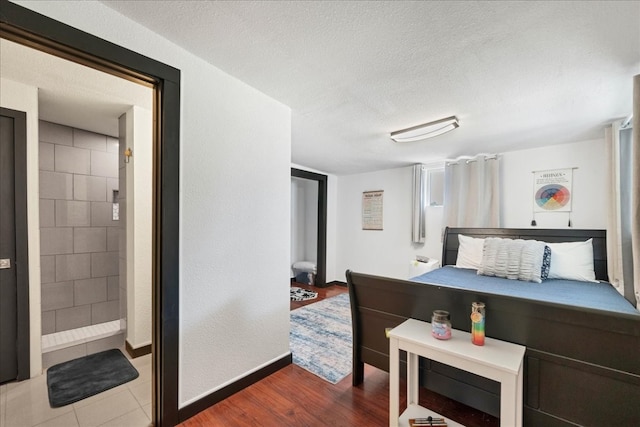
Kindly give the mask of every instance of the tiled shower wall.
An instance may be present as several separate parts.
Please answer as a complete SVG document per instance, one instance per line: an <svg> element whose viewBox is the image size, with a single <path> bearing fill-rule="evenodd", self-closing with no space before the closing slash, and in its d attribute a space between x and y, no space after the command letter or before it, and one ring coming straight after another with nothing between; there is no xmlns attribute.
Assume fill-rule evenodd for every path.
<svg viewBox="0 0 640 427"><path fill-rule="evenodd" d="M114 190L118 190L118 139L106 136L40 120L39 134L40 144L40 216L42 307L42 335L120 319L119 296L119 221L112 219Z"/></svg>

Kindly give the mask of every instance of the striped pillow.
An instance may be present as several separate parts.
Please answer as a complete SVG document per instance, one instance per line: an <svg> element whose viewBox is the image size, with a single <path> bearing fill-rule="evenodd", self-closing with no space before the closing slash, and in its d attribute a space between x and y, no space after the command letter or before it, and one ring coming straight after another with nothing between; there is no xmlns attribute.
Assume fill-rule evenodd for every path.
<svg viewBox="0 0 640 427"><path fill-rule="evenodd" d="M489 276L501 277L509 279L541 283L546 246L544 242L532 240L492 238L486 238L484 242L483 256L481 266L478 270L478 274Z"/></svg>

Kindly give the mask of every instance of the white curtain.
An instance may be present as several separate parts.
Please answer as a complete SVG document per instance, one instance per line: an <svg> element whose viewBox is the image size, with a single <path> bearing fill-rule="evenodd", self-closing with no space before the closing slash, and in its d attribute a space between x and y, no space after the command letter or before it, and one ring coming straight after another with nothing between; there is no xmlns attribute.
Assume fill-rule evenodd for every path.
<svg viewBox="0 0 640 427"><path fill-rule="evenodd" d="M609 208L607 231L607 252L609 280L626 299L640 307L640 186L636 183L640 182L640 151L639 144L640 86L640 76L636 76L634 80L634 122L622 128L621 121L614 123L605 129L605 137L607 152L607 160L609 167L609 185L611 197Z"/></svg>
<svg viewBox="0 0 640 427"><path fill-rule="evenodd" d="M443 225L453 227L500 227L501 222L500 215L500 186L499 181L500 173L499 169L500 161L497 155L487 156L483 154L472 158L459 158L454 161L447 162L445 166Z"/></svg>
<svg viewBox="0 0 640 427"><path fill-rule="evenodd" d="M631 216L631 227L633 255L634 283L634 290L636 302L636 307L640 307L640 183L640 83L640 74L634 77L633 94L633 126L631 147L632 146L631 154L632 184L630 188L632 209Z"/></svg>
<svg viewBox="0 0 640 427"><path fill-rule="evenodd" d="M630 129L625 130L622 134L621 122L616 122L605 129L605 137L607 152L607 160L610 172L609 177L610 199L607 229L607 253L609 282L626 298L633 302L633 272L631 255L632 251L630 221L631 208L629 195L630 173L626 163L620 161L626 157L620 155L629 149L626 145Z"/></svg>

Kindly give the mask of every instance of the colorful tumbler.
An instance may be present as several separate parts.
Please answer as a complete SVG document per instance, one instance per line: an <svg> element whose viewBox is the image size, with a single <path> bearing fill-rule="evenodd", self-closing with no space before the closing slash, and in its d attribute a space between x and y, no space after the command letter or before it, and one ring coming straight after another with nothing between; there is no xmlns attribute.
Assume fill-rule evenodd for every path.
<svg viewBox="0 0 640 427"><path fill-rule="evenodd" d="M485 304L481 302L473 302L472 305L471 321L472 321L471 329L472 343L476 345L483 346L485 339Z"/></svg>

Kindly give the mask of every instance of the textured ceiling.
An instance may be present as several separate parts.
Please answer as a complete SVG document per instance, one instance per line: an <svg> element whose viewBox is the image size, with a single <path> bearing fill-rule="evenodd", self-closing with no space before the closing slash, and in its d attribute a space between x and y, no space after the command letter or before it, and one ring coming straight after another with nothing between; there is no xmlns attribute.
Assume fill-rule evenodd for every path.
<svg viewBox="0 0 640 427"><path fill-rule="evenodd" d="M260 1L102 1L107 5L292 108L292 162L337 174L355 173L484 152L499 152L603 137L603 124L631 113L632 76L640 72L640 2L589 1L549 2L405 2L325 1L303 2ZM448 134L421 142L398 144L388 139L389 132L455 114L460 119L460 128Z"/></svg>
<svg viewBox="0 0 640 427"><path fill-rule="evenodd" d="M586 140L604 136L603 124L631 113L632 75L640 73L640 2L469 2L374 2L326 1L304 2L104 1L107 5L293 108L292 162L338 174L354 173L483 152L494 152ZM455 114L460 120L460 129L430 140L400 145L389 140L389 132Z"/></svg>

